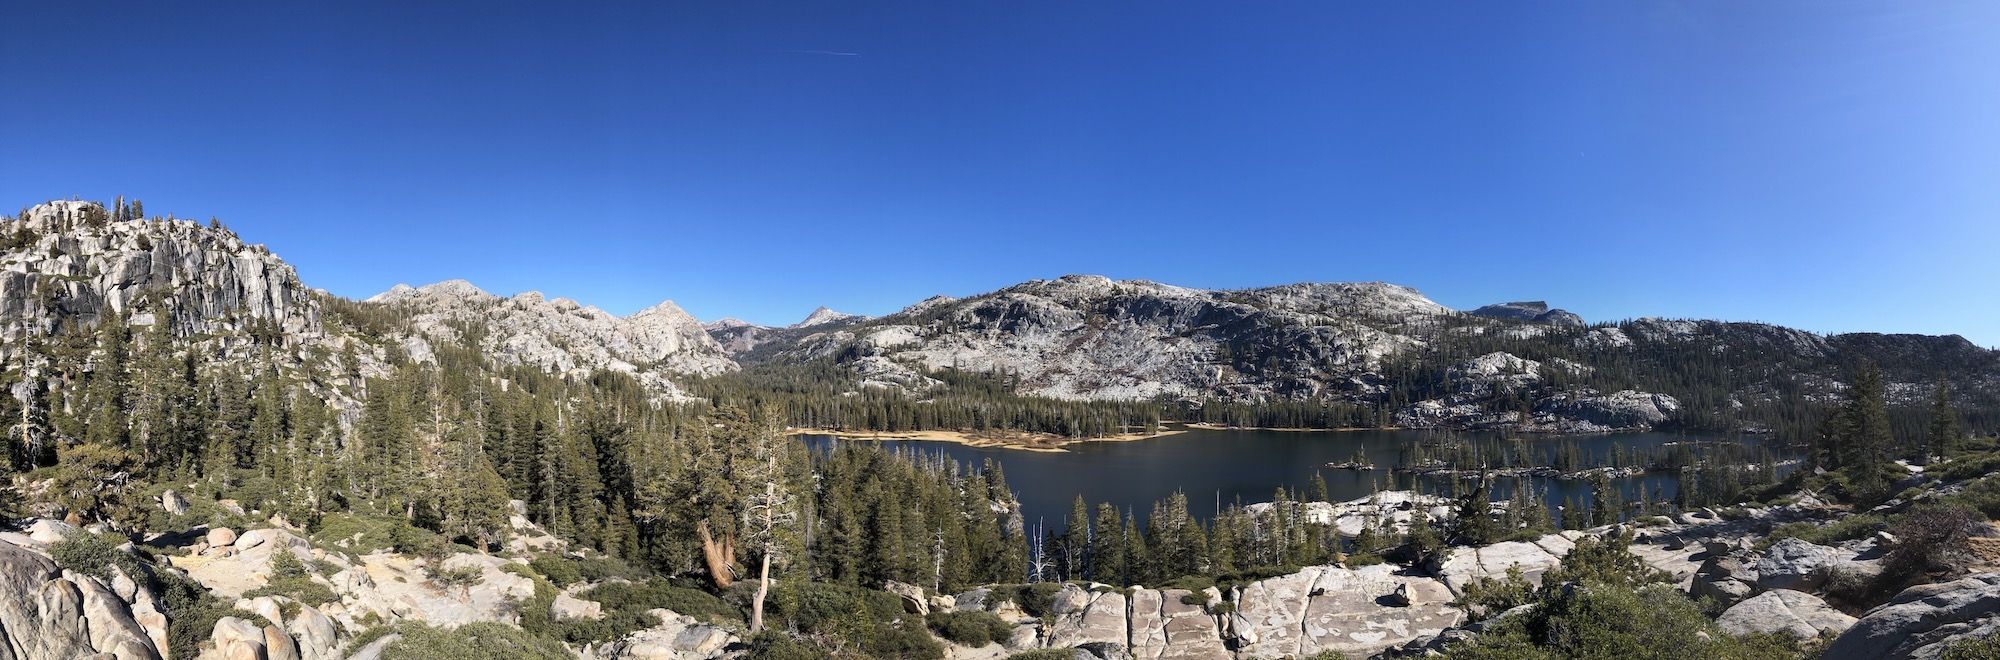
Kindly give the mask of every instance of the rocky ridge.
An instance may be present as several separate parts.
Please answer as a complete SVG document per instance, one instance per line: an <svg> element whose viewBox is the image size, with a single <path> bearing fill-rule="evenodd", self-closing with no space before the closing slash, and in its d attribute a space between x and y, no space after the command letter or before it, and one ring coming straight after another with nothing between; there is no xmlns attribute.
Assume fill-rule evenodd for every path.
<svg viewBox="0 0 2000 660"><path fill-rule="evenodd" d="M627 373L662 391L675 392L674 376L709 376L733 370L737 366L699 323L669 300L623 318L565 298L546 298L538 292L527 292L504 298L490 294L463 280L452 280L419 287L400 285L364 301L403 310L409 314L409 329L400 342L413 357L427 356L433 342L467 343L498 362L538 367L553 373L583 376L598 369Z"/></svg>
<svg viewBox="0 0 2000 660"><path fill-rule="evenodd" d="M17 352L22 328L44 337L70 326L93 327L105 313L129 315L132 325L144 328L162 322L178 337L203 337L221 353L244 353L262 338L297 350L323 337L320 304L291 267L262 245L248 244L227 230L190 221L161 218L113 222L103 206L91 202L55 201L28 208L22 217L4 228L10 244L0 255L0 330L8 337L0 353Z"/></svg>

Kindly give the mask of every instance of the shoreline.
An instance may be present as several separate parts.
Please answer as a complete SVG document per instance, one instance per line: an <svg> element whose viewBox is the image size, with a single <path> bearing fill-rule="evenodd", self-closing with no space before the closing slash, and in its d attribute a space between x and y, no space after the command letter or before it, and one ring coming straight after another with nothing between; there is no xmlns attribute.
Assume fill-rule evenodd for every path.
<svg viewBox="0 0 2000 660"><path fill-rule="evenodd" d="M1388 431L1409 430L1399 426L1373 427L1348 427L1326 428L1291 427L1246 427L1204 422L1181 423L1184 428L1206 430L1292 432L1347 432L1370 431Z"/></svg>
<svg viewBox="0 0 2000 660"><path fill-rule="evenodd" d="M795 427L784 430L786 435L827 435L843 440L911 440L945 442L979 448L995 448L1048 453L1067 453L1066 445L1096 442L1124 442L1164 438L1185 433L1187 428L1163 428L1155 433L1128 433L1082 438L1072 438L1050 434L1003 430L987 431L936 430L916 431L877 431Z"/></svg>

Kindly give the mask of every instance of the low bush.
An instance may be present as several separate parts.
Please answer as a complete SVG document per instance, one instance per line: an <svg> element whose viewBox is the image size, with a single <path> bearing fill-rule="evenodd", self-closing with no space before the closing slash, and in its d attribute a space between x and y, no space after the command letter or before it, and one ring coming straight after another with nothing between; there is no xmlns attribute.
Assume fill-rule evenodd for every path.
<svg viewBox="0 0 2000 660"><path fill-rule="evenodd" d="M2000 660L2000 635L1990 635L1988 636L1961 640L1947 645L1940 656L1940 660Z"/></svg>
<svg viewBox="0 0 2000 660"><path fill-rule="evenodd" d="M1966 540L1981 521L1980 515L1962 507L1932 504L1913 508L1898 518L1889 529L1896 540L1883 560L1882 587L1886 590L1918 581L1929 575L1951 573L1964 569L1973 559Z"/></svg>
<svg viewBox="0 0 2000 660"><path fill-rule="evenodd" d="M484 576L483 570L479 566L473 565L465 565L454 568L438 566L433 566L426 569L430 582L445 590L463 592L483 582Z"/></svg>
<svg viewBox="0 0 2000 660"><path fill-rule="evenodd" d="M1785 538L1796 538L1820 545L1834 545L1840 542L1864 537L1881 529L1887 521L1882 516L1871 514L1858 514L1828 522L1796 522L1777 526L1757 545L1760 551Z"/></svg>
<svg viewBox="0 0 2000 660"><path fill-rule="evenodd" d="M558 642L535 636L514 627L492 622L474 622L452 629L433 628L419 623L407 622L396 625L394 631L403 637L387 647L381 657L385 660L466 660L500 658L531 660L566 660L575 656Z"/></svg>
<svg viewBox="0 0 2000 660"><path fill-rule="evenodd" d="M1949 482L1982 477L2000 470L2000 452L1987 452L1957 456L1940 465L1935 465L1926 470L1927 475L1934 476Z"/></svg>
<svg viewBox="0 0 2000 660"><path fill-rule="evenodd" d="M1032 584L997 585L989 589L989 601L996 603L1003 600L1010 600L1020 606L1025 613L1039 617L1048 615L1053 605L1055 595L1062 589L1063 583L1044 582Z"/></svg>
<svg viewBox="0 0 2000 660"><path fill-rule="evenodd" d="M329 587L304 577L282 578L273 577L266 585L244 593L243 598L255 598L263 596L283 596L311 606L317 607L340 600L339 596Z"/></svg>
<svg viewBox="0 0 2000 660"><path fill-rule="evenodd" d="M795 639L788 635L778 631L766 630L752 638L746 660L821 660L830 656L829 654L812 645ZM1063 660L1069 660L1066 655Z"/></svg>
<svg viewBox="0 0 2000 660"><path fill-rule="evenodd" d="M1006 660L1071 660L1075 653L1070 649L1036 649L1007 656Z"/></svg>
<svg viewBox="0 0 2000 660"><path fill-rule="evenodd" d="M1518 566L1509 566L1503 578L1479 577L1466 584L1461 595L1453 604L1475 615L1500 613L1536 600L1535 585L1526 579Z"/></svg>
<svg viewBox="0 0 2000 660"><path fill-rule="evenodd" d="M928 627L943 638L962 645L976 648L995 642L1005 642L1011 635L1014 627L991 613L979 611L933 613L927 620Z"/></svg>
<svg viewBox="0 0 2000 660"><path fill-rule="evenodd" d="M76 530L49 546L50 557L62 568L93 576L109 582L113 565L122 565L129 576L140 574L139 558L117 549L124 539L111 535L99 535Z"/></svg>
<svg viewBox="0 0 2000 660"><path fill-rule="evenodd" d="M607 583L579 594L580 598L597 602L603 606L604 615L601 619L558 622L553 624L562 639L574 645L620 638L633 631L652 627L661 623L648 611L661 608L719 625L740 625L744 620L742 612L722 598L697 590L672 585L662 580L654 579L638 583Z"/></svg>
<svg viewBox="0 0 2000 660"><path fill-rule="evenodd" d="M901 599L892 594L850 586L818 583L782 584L772 595L774 627L788 627L809 635L837 637L872 658L908 660L932 660L943 657L943 649L924 628L921 620L903 615Z"/></svg>
<svg viewBox="0 0 2000 660"><path fill-rule="evenodd" d="M582 572L576 563L564 557L556 555L542 555L534 558L528 564L532 569L546 578L557 587L565 587L583 580Z"/></svg>
<svg viewBox="0 0 2000 660"><path fill-rule="evenodd" d="M1989 519L2000 519L2000 479L1986 478L1968 484L1958 492L1942 499L1947 504L1975 511Z"/></svg>

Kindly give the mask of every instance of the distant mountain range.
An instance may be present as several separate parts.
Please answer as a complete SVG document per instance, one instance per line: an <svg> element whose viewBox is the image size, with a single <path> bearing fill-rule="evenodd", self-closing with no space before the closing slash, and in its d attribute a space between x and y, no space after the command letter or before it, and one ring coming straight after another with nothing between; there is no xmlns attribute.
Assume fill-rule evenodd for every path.
<svg viewBox="0 0 2000 660"><path fill-rule="evenodd" d="M1239 290L1209 290L1081 275L1033 281L965 298L933 297L877 319L819 308L797 324L771 328L728 318L702 325L669 301L626 317L532 292L501 298L460 280L396 288L357 302L309 289L283 259L221 227L176 220L114 220L101 204L61 200L33 207L7 226L0 264L0 356L15 355L24 340L91 326L112 311L139 327L165 323L175 336L207 347L217 361L267 360L285 368L328 368L370 376L398 359L435 360L444 347L470 351L494 367L528 367L581 377L600 370L629 373L666 400L684 396L688 380L790 365L831 365L857 390L900 391L916 398L943 384L932 375L947 369L1004 374L1021 394L1076 400L1203 400L1253 404L1323 402L1372 407L1400 426L1580 431L1644 428L1695 417L1727 419L1830 400L1857 366L1868 360L1884 367L1893 401L1908 404L1926 399L1940 378L1948 379L1961 407L1991 410L2000 391L2000 354L1954 336L1813 333L1765 324L1653 319L1598 325L1542 302L1507 302L1462 312L1440 305L1413 289L1386 283L1307 283ZM328 399L352 401L349 383L326 386Z"/></svg>

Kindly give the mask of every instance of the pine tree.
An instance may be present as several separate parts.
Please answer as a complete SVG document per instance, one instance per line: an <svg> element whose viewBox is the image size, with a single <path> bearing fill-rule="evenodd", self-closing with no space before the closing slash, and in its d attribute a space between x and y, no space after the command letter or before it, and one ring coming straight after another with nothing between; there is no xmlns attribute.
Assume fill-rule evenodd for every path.
<svg viewBox="0 0 2000 660"><path fill-rule="evenodd" d="M1602 526L1616 524L1622 520L1622 496L1609 480L1607 475L1601 471L1594 474L1592 484L1591 526Z"/></svg>
<svg viewBox="0 0 2000 660"><path fill-rule="evenodd" d="M1087 505L1080 493L1074 499L1061 543L1062 547L1062 572L1065 579L1084 579L1089 572L1090 556L1091 551L1089 529L1091 522Z"/></svg>
<svg viewBox="0 0 2000 660"><path fill-rule="evenodd" d="M1947 381L1941 378L1937 385L1932 408L1927 447L1927 454L1941 459L1948 456L1955 448L1960 439L1961 434L1956 413L1952 406Z"/></svg>
<svg viewBox="0 0 2000 660"><path fill-rule="evenodd" d="M1110 503L1101 503L1097 510L1091 542L1089 579L1104 582L1130 584L1127 559L1127 545L1123 537L1124 531L1118 509Z"/></svg>
<svg viewBox="0 0 2000 660"><path fill-rule="evenodd" d="M1887 453L1893 441L1887 411L1883 376L1878 366L1871 362L1864 365L1854 379L1841 409L1831 422L1831 448L1836 461L1833 465L1840 469L1861 499L1870 499L1887 490L1891 478L1887 470Z"/></svg>

